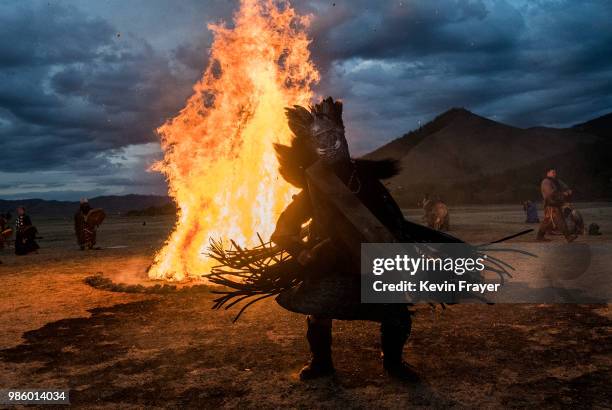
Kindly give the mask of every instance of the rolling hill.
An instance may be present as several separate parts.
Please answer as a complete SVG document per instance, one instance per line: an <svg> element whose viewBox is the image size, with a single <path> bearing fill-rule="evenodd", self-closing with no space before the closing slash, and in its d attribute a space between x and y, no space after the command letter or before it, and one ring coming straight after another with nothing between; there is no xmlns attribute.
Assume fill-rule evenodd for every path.
<svg viewBox="0 0 612 410"><path fill-rule="evenodd" d="M388 143L365 156L370 159L393 158L401 163L401 173L385 183L402 207L413 207L426 194L439 197L451 204L507 203L540 199L539 184L547 165L557 167L561 178L571 186L575 192L574 200L612 200L612 113L594 119L565 129L541 127L519 128L488 119L461 108L452 108L418 129ZM141 195L120 196L102 196L90 199L91 206L104 208L109 214L146 213L153 213L160 209L175 209L167 196ZM53 217L72 217L78 206L78 202L36 199L14 200L0 200L0 212L11 211L14 215L16 206L24 205L31 214Z"/></svg>
<svg viewBox="0 0 612 410"><path fill-rule="evenodd" d="M519 202L527 199L540 200L539 183L547 166L556 166L560 177L575 189L574 200L589 200L612 199L612 139L606 137L612 115L606 116L566 129L536 127L524 129L511 126L482 117L462 108L453 108L437 117L422 127L386 144L364 157L371 159L393 158L401 163L401 173L385 183L402 206L412 206L427 193L453 204L464 203L498 203Z"/></svg>
<svg viewBox="0 0 612 410"><path fill-rule="evenodd" d="M612 138L612 113L610 113L591 120L571 127L576 130L600 136L606 138Z"/></svg>
<svg viewBox="0 0 612 410"><path fill-rule="evenodd" d="M89 199L90 204L96 208L103 208L109 214L125 214L129 211L154 207L168 206L171 202L170 198L165 196L143 195L130 194L122 196L102 196ZM72 217L80 205L78 201L63 201L36 199L14 200L0 200L0 212L10 211L15 216L15 208L20 205L25 206L28 212L33 215L40 215L48 217Z"/></svg>

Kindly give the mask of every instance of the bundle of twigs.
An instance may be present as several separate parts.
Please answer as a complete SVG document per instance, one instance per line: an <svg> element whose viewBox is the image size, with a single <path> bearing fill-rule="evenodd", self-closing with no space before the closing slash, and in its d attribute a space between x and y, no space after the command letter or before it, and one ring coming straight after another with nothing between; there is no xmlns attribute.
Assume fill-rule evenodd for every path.
<svg viewBox="0 0 612 410"><path fill-rule="evenodd" d="M232 240L230 248L226 249L222 241L211 239L208 255L220 264L211 269L209 274L204 275L210 282L229 288L229 290L216 290L212 293L222 295L214 300L213 309L230 308L241 302L249 300L240 310L233 321L237 321L243 312L251 305L263 299L277 295L284 291L299 285L304 279L306 271L292 256L270 241L264 242L258 234L260 244L252 248L243 248ZM510 252L519 253L530 256L537 256L528 252L515 249L492 247L491 246L525 234L533 231L529 229L500 239L473 247L476 256L484 257L486 251L487 261L484 270L496 273L504 284L504 277L512 277L510 270L515 270L512 266L500 259L491 255L490 252ZM428 244L421 243L425 250Z"/></svg>
<svg viewBox="0 0 612 410"><path fill-rule="evenodd" d="M304 271L302 266L286 252L271 242L264 242L258 234L261 244L250 249L244 248L232 241L230 249L225 249L223 242L211 239L208 256L220 263L212 268L210 274L203 275L212 283L230 288L230 290L218 290L212 292L222 295L214 300L213 310L223 308L228 309L241 302L251 298L241 309L235 318L234 323L246 309L255 302L278 294L297 285L302 282Z"/></svg>

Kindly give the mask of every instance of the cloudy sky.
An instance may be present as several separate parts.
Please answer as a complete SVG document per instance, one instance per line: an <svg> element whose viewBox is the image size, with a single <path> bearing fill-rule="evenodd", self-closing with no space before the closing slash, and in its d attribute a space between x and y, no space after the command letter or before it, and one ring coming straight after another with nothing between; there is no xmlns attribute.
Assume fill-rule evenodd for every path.
<svg viewBox="0 0 612 410"><path fill-rule="evenodd" d="M354 153L361 154L405 133L451 107L462 106L487 117L521 127L538 125L568 126L612 111L612 1L608 0L516 0L407 0L397 1L316 0L293 2L300 11L314 14L311 30L313 58L323 76L316 92L344 99L348 137ZM205 24L229 19L238 2L223 0L190 0L6 1L0 3L0 198L41 197L51 199L75 199L85 195L140 193L165 194L162 176L144 171L160 154L154 129L181 108L206 65L211 36Z"/></svg>

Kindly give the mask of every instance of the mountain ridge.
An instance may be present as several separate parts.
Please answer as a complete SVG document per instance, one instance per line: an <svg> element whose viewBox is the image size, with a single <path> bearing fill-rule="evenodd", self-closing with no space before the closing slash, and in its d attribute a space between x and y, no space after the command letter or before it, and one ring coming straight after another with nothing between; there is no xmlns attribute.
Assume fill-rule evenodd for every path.
<svg viewBox="0 0 612 410"><path fill-rule="evenodd" d="M94 197L89 199L91 206L95 208L103 208L109 214L125 214L129 211L143 209L151 207L161 207L172 203L172 201L168 196L150 195L128 194L126 195L109 195ZM0 212L4 212L9 211L14 214L17 206L25 206L29 213L41 215L49 217L71 217L77 210L79 205L79 201L70 201L48 200L37 198L29 198L31 199L11 200L6 200L0 199Z"/></svg>
<svg viewBox="0 0 612 410"><path fill-rule="evenodd" d="M402 167L400 174L384 182L401 206L411 207L426 194L437 196L453 204L518 202L528 199L539 200L539 183L545 168L552 165L560 169L560 178L574 187L577 200L612 200L612 122L612 112L565 129L540 126L519 128L478 115L462 107L453 107L421 126L381 146L363 157L369 159L397 159ZM109 214L125 214L129 211L166 206L173 203L169 196L129 194L100 196L89 199L92 206L104 208ZM71 217L78 207L78 201L47 200L38 198L16 200L0 200L0 212L13 211L17 205L23 205L32 213L55 217Z"/></svg>
<svg viewBox="0 0 612 410"><path fill-rule="evenodd" d="M608 113L585 122L574 125L572 128L585 132L597 135L606 138L612 138L612 112Z"/></svg>
<svg viewBox="0 0 612 410"><path fill-rule="evenodd" d="M384 182L402 206L412 206L426 194L440 197L450 203L485 203L518 202L528 199L539 200L539 183L546 167L553 166L558 168L562 179L576 187L576 200L612 199L612 173L609 165L612 161L612 151L611 138L602 138L609 116L603 116L574 127L556 128L539 126L527 128L519 128L483 117L464 108L451 108L421 127L380 147L363 157L370 159L390 158L399 161L401 168L400 174ZM599 132L586 132L594 129Z"/></svg>

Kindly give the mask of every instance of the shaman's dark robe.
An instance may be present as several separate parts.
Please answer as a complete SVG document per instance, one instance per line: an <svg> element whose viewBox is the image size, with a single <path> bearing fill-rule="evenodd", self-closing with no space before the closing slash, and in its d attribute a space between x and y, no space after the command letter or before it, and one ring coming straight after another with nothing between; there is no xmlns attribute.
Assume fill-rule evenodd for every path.
<svg viewBox="0 0 612 410"><path fill-rule="evenodd" d="M25 255L35 251L40 248L35 239L37 232L36 228L32 224L30 217L24 214L24 215L17 216L16 223L16 228L15 251L16 255Z"/></svg>
<svg viewBox="0 0 612 410"><path fill-rule="evenodd" d="M230 307L248 299L236 318L249 306L258 301L276 295L277 302L288 310L324 319L372 320L399 326L409 318L408 304L361 304L360 244L364 242L394 242L421 243L465 243L451 235L405 220L399 207L381 181L397 174L398 166L394 160L373 161L349 158L343 131L328 126L333 119L342 128L341 109L329 110L329 103L324 110L316 113L326 118L316 123L311 112L302 107L287 109L288 123L295 136L289 145L275 144L280 174L284 180L301 190L281 214L270 242L248 249L236 245L224 250L222 242L212 241L209 255L219 263L206 277L213 283L227 287L214 302L214 308ZM484 245L473 246L466 245L475 256L483 256L480 250ZM488 269L501 275L508 274L504 266L498 262L495 269ZM525 231L491 243L503 241L525 233ZM435 252L451 252L449 247Z"/></svg>
<svg viewBox="0 0 612 410"><path fill-rule="evenodd" d="M349 319L382 321L394 317L405 317L407 311L406 305L396 304L360 304L360 269L358 260L352 260L342 241L332 240L326 243L315 259L306 266L305 270L309 271L304 281L296 287L283 292L277 298L277 302L286 309L299 313L335 319ZM400 208L380 180L391 176L396 172L391 163L358 160L334 168L334 172L380 222L391 232L398 242L449 242L462 243L457 238L405 220ZM312 197L306 185L279 217L275 231L270 239L297 258L301 251L309 248L326 239L335 237L333 223L323 223L317 218ZM302 242L300 234L302 225L311 218L307 242Z"/></svg>

